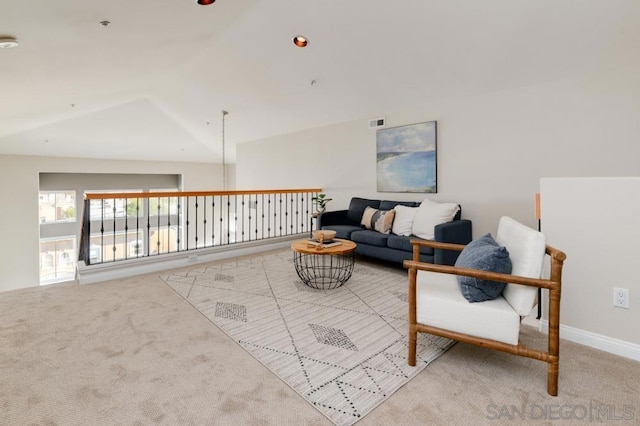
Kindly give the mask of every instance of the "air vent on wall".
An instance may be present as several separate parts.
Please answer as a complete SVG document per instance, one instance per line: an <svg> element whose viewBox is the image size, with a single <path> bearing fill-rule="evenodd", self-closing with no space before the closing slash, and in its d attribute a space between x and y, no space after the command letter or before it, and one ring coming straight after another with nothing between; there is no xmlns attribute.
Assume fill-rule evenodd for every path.
<svg viewBox="0 0 640 426"><path fill-rule="evenodd" d="M376 129L385 127L386 123L386 121L384 117L379 118L371 119L368 121L368 125L369 129Z"/></svg>

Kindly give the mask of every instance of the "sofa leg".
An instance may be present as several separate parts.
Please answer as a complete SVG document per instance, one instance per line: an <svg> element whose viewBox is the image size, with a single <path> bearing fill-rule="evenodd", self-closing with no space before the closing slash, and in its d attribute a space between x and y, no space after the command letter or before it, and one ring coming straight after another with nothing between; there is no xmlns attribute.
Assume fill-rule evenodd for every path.
<svg viewBox="0 0 640 426"><path fill-rule="evenodd" d="M408 346L409 344L408 357L408 365L412 366L416 366L416 356L417 336L417 332L414 326L409 326L409 341Z"/></svg>

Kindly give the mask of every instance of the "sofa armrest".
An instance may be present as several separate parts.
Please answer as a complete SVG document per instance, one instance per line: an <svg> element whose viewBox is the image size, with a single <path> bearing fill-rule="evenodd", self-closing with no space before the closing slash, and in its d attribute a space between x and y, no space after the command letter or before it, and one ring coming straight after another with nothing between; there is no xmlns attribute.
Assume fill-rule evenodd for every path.
<svg viewBox="0 0 640 426"><path fill-rule="evenodd" d="M434 240L437 242L460 244L468 244L472 239L472 222L469 220L457 220L438 225L434 229ZM434 251L434 263L444 265L454 265L459 255L458 251L447 250L436 248Z"/></svg>
<svg viewBox="0 0 640 426"><path fill-rule="evenodd" d="M318 215L317 220L317 229L321 230L323 226L340 225L344 225L348 223L347 214L347 210L339 210L337 211L331 211L322 213Z"/></svg>

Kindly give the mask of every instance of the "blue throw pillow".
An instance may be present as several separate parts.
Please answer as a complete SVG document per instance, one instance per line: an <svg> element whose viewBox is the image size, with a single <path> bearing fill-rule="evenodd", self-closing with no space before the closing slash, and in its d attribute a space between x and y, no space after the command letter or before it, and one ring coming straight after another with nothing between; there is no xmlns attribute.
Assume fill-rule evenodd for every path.
<svg viewBox="0 0 640 426"><path fill-rule="evenodd" d="M504 247L499 245L489 233L469 243L461 252L455 264L456 267L470 268L480 270L511 274L512 266L508 250ZM494 299L500 296L506 285L506 283L485 280L464 276L457 276L461 291L464 297L470 302L480 302Z"/></svg>

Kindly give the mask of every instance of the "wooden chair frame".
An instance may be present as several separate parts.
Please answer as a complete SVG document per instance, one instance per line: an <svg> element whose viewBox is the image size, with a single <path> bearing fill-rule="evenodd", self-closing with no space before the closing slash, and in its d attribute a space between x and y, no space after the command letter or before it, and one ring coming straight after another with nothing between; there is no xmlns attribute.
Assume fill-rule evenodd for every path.
<svg viewBox="0 0 640 426"><path fill-rule="evenodd" d="M416 240L412 240L413 250L413 260L404 262L404 267L409 270L409 287L408 291L409 319L409 343L408 364L412 366L416 365L416 354L417 332L428 333L472 344L542 361L547 362L547 392L554 397L558 395L559 344L559 325L562 269L567 254L550 246L546 245L546 253L550 258L551 267L549 279L539 279L451 266L430 264L419 261L420 248L424 246L440 249L461 251L466 245ZM489 339L477 337L457 332L417 323L416 302L416 279L418 270L466 276L483 279L549 289L549 313L548 347L547 351L527 348L522 344L513 345Z"/></svg>

